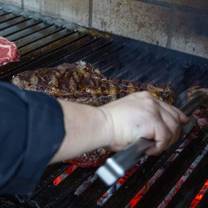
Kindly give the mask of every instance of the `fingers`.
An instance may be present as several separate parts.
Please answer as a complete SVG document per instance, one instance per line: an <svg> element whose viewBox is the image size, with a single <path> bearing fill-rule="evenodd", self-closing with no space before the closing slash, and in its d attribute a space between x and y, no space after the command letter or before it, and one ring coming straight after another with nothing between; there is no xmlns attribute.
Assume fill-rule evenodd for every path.
<svg viewBox="0 0 208 208"><path fill-rule="evenodd" d="M181 118L180 116L181 112L177 109L173 108L170 106L166 104L161 102L162 103L158 103L160 110L160 117L162 118L158 118L157 124L155 127L155 133L154 137L156 142L156 146L155 147L150 149L147 153L150 154L158 154L167 149L174 143L176 142L180 135L181 131Z"/></svg>
<svg viewBox="0 0 208 208"><path fill-rule="evenodd" d="M176 107L172 106L174 110L175 109L178 113L180 118L181 123L185 124L186 123L189 121L189 118L182 112L178 109Z"/></svg>
<svg viewBox="0 0 208 208"><path fill-rule="evenodd" d="M173 117L172 114L171 114L167 111L166 110L162 110L161 114L162 120L163 118L164 123L167 127L171 133L171 137L170 142L167 147L168 148L174 143L177 141L180 135L182 127L181 129L181 123L179 122L179 118L177 121L177 118Z"/></svg>
<svg viewBox="0 0 208 208"><path fill-rule="evenodd" d="M170 131L167 127L163 122L162 119L160 122L158 119L157 124L157 126L155 128L155 136L154 134L155 142L155 146L147 150L147 154L150 155L157 155L161 153L165 150L166 150L170 143L172 137L172 133Z"/></svg>
<svg viewBox="0 0 208 208"><path fill-rule="evenodd" d="M162 102L158 101L145 91L141 93L135 93L105 106L109 111L112 118L112 125L114 129L114 133L112 139L111 147L115 150L120 150L126 147L126 144L133 143L139 139L140 137L144 137L155 140L155 147L150 148L146 154L153 155L159 154L168 148L174 143L176 142L179 137L181 130L181 124L185 123L188 119L181 111L174 107Z"/></svg>
<svg viewBox="0 0 208 208"><path fill-rule="evenodd" d="M175 107L163 102L159 101L159 104L167 111L179 122L183 124L188 122L189 119L185 114Z"/></svg>
<svg viewBox="0 0 208 208"><path fill-rule="evenodd" d="M161 114L163 119L166 124L171 132L172 132L173 136L171 140L170 146L174 143L176 142L179 137L181 132L182 126L181 124L183 124L187 122L189 118L178 109L173 106L167 105L169 104L163 103L161 102L160 104L164 110L161 110L162 113ZM169 115L166 115L168 111Z"/></svg>

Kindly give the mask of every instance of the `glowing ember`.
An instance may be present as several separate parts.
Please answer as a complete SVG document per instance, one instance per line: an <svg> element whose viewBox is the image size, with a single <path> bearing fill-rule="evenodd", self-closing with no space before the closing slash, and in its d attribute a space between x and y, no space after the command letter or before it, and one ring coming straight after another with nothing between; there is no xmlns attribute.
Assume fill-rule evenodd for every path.
<svg viewBox="0 0 208 208"><path fill-rule="evenodd" d="M208 151L208 145L206 145L206 146L203 150L201 154L197 156L198 157L194 160L185 173L177 182L175 186L173 187L165 198L160 204L158 207L159 208L164 208L168 206L168 205L182 186L187 180L199 164L206 155L207 155Z"/></svg>
<svg viewBox="0 0 208 208"><path fill-rule="evenodd" d="M64 171L63 173L55 178L53 182L54 185L57 186L64 180L74 172L77 168L77 166L73 165L69 165Z"/></svg>
<svg viewBox="0 0 208 208"><path fill-rule="evenodd" d="M97 201L97 206L101 207L112 197L114 193L122 187L128 179L129 178L139 169L140 165L137 165L135 166L128 172L127 173L124 177L121 178L102 195Z"/></svg>
<svg viewBox="0 0 208 208"><path fill-rule="evenodd" d="M159 168L155 173L145 184L136 194L131 200L127 206L125 207L128 208L135 208L141 200L143 197L149 190L152 186L161 176L165 171L172 163L173 162L177 159L181 152L187 147L190 142L190 140L189 139L185 139L183 143L179 145L179 146L175 151L168 159L163 166L164 167Z"/></svg>
<svg viewBox="0 0 208 208"><path fill-rule="evenodd" d="M149 156L146 156L142 158L141 159L138 164L133 167L132 169L127 172L125 176L121 178L112 186L97 200L97 206L101 207L104 206L107 201L112 197L114 193L120 189L133 174L140 168L142 164L143 164L147 161L148 157Z"/></svg>
<svg viewBox="0 0 208 208"><path fill-rule="evenodd" d="M201 188L199 192L195 197L191 203L190 208L194 208L198 207L199 203L200 203L204 196L208 191L208 181L207 179L205 183L204 183L202 188Z"/></svg>

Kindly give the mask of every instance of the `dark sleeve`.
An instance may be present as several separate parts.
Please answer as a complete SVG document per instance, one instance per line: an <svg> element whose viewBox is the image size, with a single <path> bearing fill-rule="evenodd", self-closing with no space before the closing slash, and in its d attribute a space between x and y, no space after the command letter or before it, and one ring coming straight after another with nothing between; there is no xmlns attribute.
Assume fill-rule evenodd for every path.
<svg viewBox="0 0 208 208"><path fill-rule="evenodd" d="M0 194L30 194L39 180L49 162L58 149L61 144L65 134L64 130L63 115L61 107L56 100L44 94L40 93L25 91L19 89L11 85L0 82Z"/></svg>

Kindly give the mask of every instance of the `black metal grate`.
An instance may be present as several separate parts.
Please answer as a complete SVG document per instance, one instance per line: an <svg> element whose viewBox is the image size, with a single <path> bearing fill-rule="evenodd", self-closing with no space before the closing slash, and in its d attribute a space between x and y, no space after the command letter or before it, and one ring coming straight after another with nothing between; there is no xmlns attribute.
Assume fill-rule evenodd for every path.
<svg viewBox="0 0 208 208"><path fill-rule="evenodd" d="M45 66L54 66L66 62L73 62L81 60L88 62L101 69L107 76L122 79L126 79L138 82L150 82L156 84L168 84L172 86L178 94L194 84L198 84L202 86L208 86L208 60L201 58L185 54L121 37L115 36L108 38L101 35L94 35L91 33L72 30L52 24L48 24L42 21L13 14L11 12L0 10L0 36L4 36L17 44L21 54L21 61L18 63L14 63L1 67L0 72L0 80L8 80L12 75L25 70L30 70ZM165 198L169 192L188 168L200 155L207 144L207 136L203 134L199 140L191 140L184 147L173 149L158 158L150 158L141 165L134 168L125 179L121 180L114 186L110 189L109 194L115 192L106 202L103 206L99 205L99 199L108 189L97 179L94 176L95 169L84 169L78 168L69 175L70 167L66 164L58 164L48 168L30 200L22 200L18 197L0 197L1 207L13 207L76 208L80 207L89 208L97 207L116 208L125 207L144 185L149 180L157 173L158 174L165 168L164 172L153 184L146 194L142 195L141 199L135 207L157 207ZM168 207L189 207L192 200L207 179L208 168L207 153L205 152L197 166L189 177L170 202ZM68 177L57 186L53 184L55 178L60 175L67 175L68 170ZM206 194L199 207L206 207L206 201L208 194ZM174 159L167 163L169 157L173 158L174 154L178 156ZM134 199L128 207L133 207ZM148 186L146 186L143 191L147 190Z"/></svg>

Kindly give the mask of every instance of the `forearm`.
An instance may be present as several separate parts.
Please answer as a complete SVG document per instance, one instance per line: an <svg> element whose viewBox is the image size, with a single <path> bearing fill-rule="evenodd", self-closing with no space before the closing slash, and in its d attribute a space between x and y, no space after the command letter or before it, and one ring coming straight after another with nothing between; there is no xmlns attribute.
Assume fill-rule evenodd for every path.
<svg viewBox="0 0 208 208"><path fill-rule="evenodd" d="M98 108L80 104L63 101L59 100L61 104L63 110L65 127L65 137L61 146L59 150L52 160L52 163L69 159L76 157L83 153L102 147L109 146L111 137L111 132L109 128L109 123L103 112Z"/></svg>
<svg viewBox="0 0 208 208"><path fill-rule="evenodd" d="M165 150L177 139L180 132L180 126L187 121L187 118L180 112L176 109L166 104L156 100L148 93L144 92L145 93L136 93L101 107L93 107L64 101L60 101L63 110L66 135L62 144L56 155L52 160L52 162L57 162L73 158L85 153L98 148L107 146L114 150L121 150L130 144L136 142L139 138L143 137L156 140L156 145L147 153L152 154L157 154Z"/></svg>

